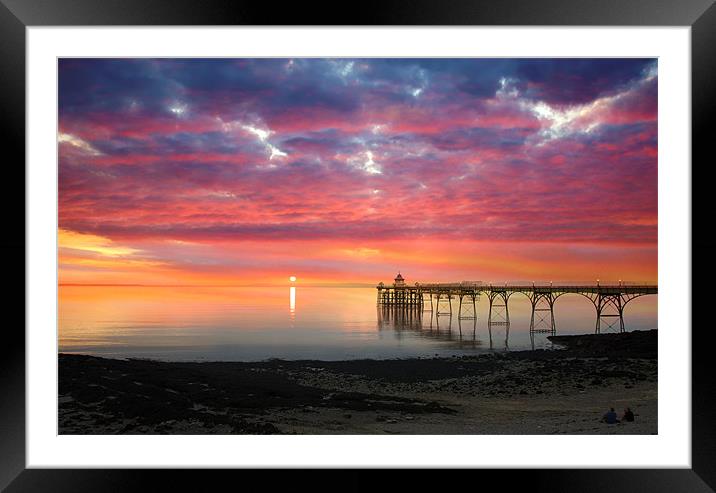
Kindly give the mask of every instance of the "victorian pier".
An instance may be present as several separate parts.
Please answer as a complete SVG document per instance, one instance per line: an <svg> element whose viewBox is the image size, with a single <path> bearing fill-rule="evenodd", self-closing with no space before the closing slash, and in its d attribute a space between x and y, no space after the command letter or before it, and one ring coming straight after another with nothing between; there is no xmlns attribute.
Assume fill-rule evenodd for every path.
<svg viewBox="0 0 716 493"><path fill-rule="evenodd" d="M455 283L415 283L409 286L399 272L391 285L381 283L377 285L377 301L379 306L394 308L417 309L424 311L430 311L437 316L452 316L455 312L459 319L477 319L477 306L481 296L486 297L489 304L488 321L488 329L498 324L510 328L509 301L512 295L519 294L526 296L531 304L530 332L545 332L556 333L554 305L558 298L566 294L577 294L588 298L594 305L596 312L595 332L600 333L607 330L625 331L623 314L626 306L630 301L641 296L657 294L657 285L653 284L623 282L603 284L598 281L593 284L551 283L514 283L494 284L477 281L466 281Z"/></svg>

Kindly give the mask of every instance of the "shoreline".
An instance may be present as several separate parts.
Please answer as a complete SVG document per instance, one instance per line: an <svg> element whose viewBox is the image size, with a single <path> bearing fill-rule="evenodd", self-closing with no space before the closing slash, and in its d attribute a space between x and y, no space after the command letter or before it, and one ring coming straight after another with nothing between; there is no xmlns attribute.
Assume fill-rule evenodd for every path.
<svg viewBox="0 0 716 493"><path fill-rule="evenodd" d="M313 360L270 360L259 362L164 362L140 359L121 360L59 353L59 434L69 434L433 434L657 434L657 330L619 334L551 336L551 340L565 349L523 351L437 358L327 361ZM631 407L637 414L636 422L608 425L600 422L602 414L614 406L620 416L625 407Z"/></svg>

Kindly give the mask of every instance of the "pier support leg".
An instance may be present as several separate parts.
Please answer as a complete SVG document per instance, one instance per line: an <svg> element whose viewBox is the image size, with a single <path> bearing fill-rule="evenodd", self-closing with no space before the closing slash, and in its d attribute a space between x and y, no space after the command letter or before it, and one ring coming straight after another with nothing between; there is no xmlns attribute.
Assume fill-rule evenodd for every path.
<svg viewBox="0 0 716 493"><path fill-rule="evenodd" d="M553 308L554 304L554 296L550 293L532 293L531 300L532 309L530 325L530 332L547 332L556 333L556 327Z"/></svg>
<svg viewBox="0 0 716 493"><path fill-rule="evenodd" d="M449 315L452 316L452 305L451 303L452 295L443 293L436 293L436 315L439 316Z"/></svg>
<svg viewBox="0 0 716 493"><path fill-rule="evenodd" d="M495 326L502 325L507 327L509 331L510 320L509 315L508 303L509 295L505 292L493 291L488 294L489 307L488 318L488 328Z"/></svg>
<svg viewBox="0 0 716 493"><path fill-rule="evenodd" d="M509 349L509 339L510 325L508 322L506 326L505 337L505 348L508 349Z"/></svg>
<svg viewBox="0 0 716 493"><path fill-rule="evenodd" d="M473 318L475 319L472 319L472 341L476 340L476 332L477 318ZM459 335L461 341L463 339L462 326L462 320L459 316L458 319L458 323Z"/></svg>
<svg viewBox="0 0 716 493"><path fill-rule="evenodd" d="M444 313L442 318L443 322L443 324L442 328L447 328L447 331L451 331L452 327L452 322L453 318L451 314L447 313ZM439 332L441 329L441 317L436 315L435 319L436 325L436 330ZM447 317L447 326L444 325L444 322Z"/></svg>
<svg viewBox="0 0 716 493"><path fill-rule="evenodd" d="M480 295L470 294L459 294L459 312L458 319L477 319L476 305L477 297Z"/></svg>
<svg viewBox="0 0 716 493"><path fill-rule="evenodd" d="M599 334L603 332L625 332L625 327L623 317L623 313L625 302L621 294L609 295L599 293L594 303L596 308L597 315L595 333Z"/></svg>

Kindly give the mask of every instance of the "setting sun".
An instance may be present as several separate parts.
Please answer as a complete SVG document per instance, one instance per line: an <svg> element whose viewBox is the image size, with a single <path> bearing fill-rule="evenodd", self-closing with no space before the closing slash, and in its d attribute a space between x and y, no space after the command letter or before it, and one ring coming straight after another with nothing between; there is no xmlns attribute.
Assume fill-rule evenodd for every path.
<svg viewBox="0 0 716 493"><path fill-rule="evenodd" d="M295 282L297 280L296 276L290 276L289 279L290 282Z"/></svg>

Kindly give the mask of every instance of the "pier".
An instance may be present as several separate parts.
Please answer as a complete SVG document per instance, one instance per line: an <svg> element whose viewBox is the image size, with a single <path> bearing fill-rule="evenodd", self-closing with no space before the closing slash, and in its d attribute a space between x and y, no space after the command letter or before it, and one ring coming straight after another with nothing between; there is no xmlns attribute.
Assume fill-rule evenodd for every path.
<svg viewBox="0 0 716 493"><path fill-rule="evenodd" d="M509 299L517 293L527 297L531 305L530 333L543 332L556 333L554 310L555 302L564 294L577 294L588 298L594 305L596 312L595 334L610 330L621 332L625 331L623 314L626 306L630 301L641 296L658 294L658 288L656 284L622 282L603 284L598 281L593 284L561 283L509 283L495 284L478 281L466 281L454 283L425 283L417 282L409 286L399 272L391 285L387 285L382 282L377 285L377 305L418 309L434 313L436 317L457 315L459 320L477 319L477 307L481 297L486 297L489 304L488 319L488 328L499 325L506 326L509 331Z"/></svg>

